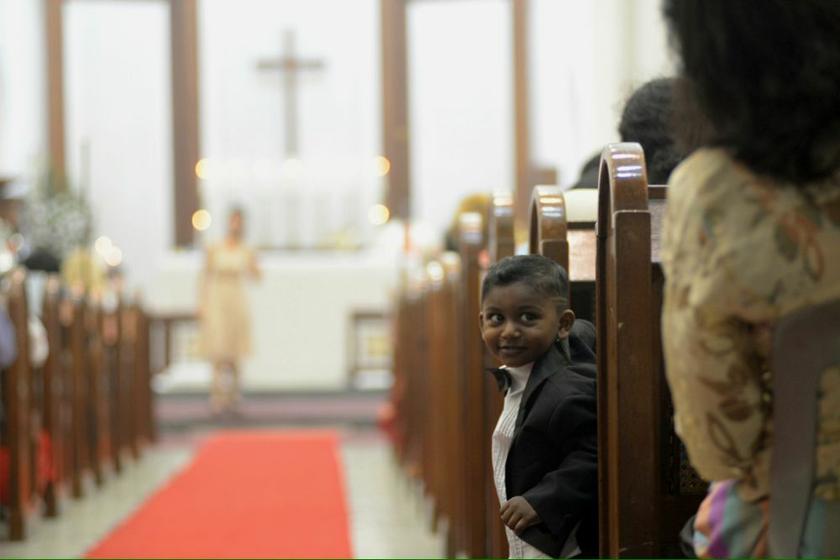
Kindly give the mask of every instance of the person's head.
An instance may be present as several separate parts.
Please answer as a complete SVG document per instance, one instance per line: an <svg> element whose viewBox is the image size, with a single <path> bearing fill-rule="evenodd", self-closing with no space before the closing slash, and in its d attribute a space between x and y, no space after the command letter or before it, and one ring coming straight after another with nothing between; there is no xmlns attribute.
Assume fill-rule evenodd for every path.
<svg viewBox="0 0 840 560"><path fill-rule="evenodd" d="M488 193L477 193L468 195L461 200L452 218L450 225L444 233L444 246L447 251L458 251L459 247L459 230L460 216L466 213L474 212L479 213L483 216L484 235L486 239L488 222L487 218L492 199Z"/></svg>
<svg viewBox="0 0 840 560"><path fill-rule="evenodd" d="M598 152L591 156L582 166L579 177L575 183L569 189L592 188L597 188L601 154L602 153Z"/></svg>
<svg viewBox="0 0 840 560"><path fill-rule="evenodd" d="M233 238L238 239L242 238L244 231L244 213L242 209L238 207L233 207L228 214L228 235Z"/></svg>
<svg viewBox="0 0 840 560"><path fill-rule="evenodd" d="M644 150L649 184L665 184L673 170L684 157L674 140L674 110L673 97L675 80L671 78L660 78L649 81L635 90L625 104L618 128L619 135L622 142L638 142Z"/></svg>
<svg viewBox="0 0 840 560"><path fill-rule="evenodd" d="M672 44L681 59L681 70L687 82L690 99L709 120L711 130L703 144L724 148L754 171L774 178L799 184L828 177L840 169L840 108L836 99L840 86L840 3L836 0L765 0L758 2L739 0L664 0L664 14L670 30Z"/></svg>
<svg viewBox="0 0 840 560"><path fill-rule="evenodd" d="M492 354L504 364L515 367L534 362L547 352L555 342L566 341L575 319L574 313L569 309L568 295L569 287L567 274L563 267L548 258L537 255L523 255L504 258L489 269L482 284L481 297L480 327L483 340Z"/></svg>

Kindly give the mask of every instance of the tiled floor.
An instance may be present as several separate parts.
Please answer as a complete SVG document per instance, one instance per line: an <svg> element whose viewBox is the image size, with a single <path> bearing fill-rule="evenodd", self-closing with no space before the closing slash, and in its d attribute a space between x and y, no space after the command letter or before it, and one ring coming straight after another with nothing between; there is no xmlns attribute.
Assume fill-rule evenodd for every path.
<svg viewBox="0 0 840 560"><path fill-rule="evenodd" d="M341 453L345 467L353 546L357 557L441 557L444 551L443 539L431 533L428 513L415 488L411 487L394 464L391 452L384 440L372 429L345 430ZM64 510L57 519L34 519L29 529L29 538L24 543L12 543L0 539L0 558L22 558L79 557L136 508L157 488L189 462L194 442L185 441L179 438L149 450L139 462L129 465L123 473L110 479L100 488L91 487L86 497L80 501L66 500Z"/></svg>
<svg viewBox="0 0 840 560"><path fill-rule="evenodd" d="M157 488L189 462L192 448L184 446L154 448L147 450L138 462L127 461L126 469L118 476L109 476L102 486L97 488L89 480L85 490L85 497L79 500L63 499L60 515L51 519L29 516L30 524L27 528L27 539L19 543L13 543L6 540L0 541L0 558L21 558L80 557L137 507Z"/></svg>
<svg viewBox="0 0 840 560"><path fill-rule="evenodd" d="M445 544L443 538L430 532L431 517L418 492L405 478L395 463L391 451L382 440L360 440L356 441L345 440L342 451L351 517L351 529L355 555L360 558L397 558L402 557L429 558L445 556Z"/></svg>

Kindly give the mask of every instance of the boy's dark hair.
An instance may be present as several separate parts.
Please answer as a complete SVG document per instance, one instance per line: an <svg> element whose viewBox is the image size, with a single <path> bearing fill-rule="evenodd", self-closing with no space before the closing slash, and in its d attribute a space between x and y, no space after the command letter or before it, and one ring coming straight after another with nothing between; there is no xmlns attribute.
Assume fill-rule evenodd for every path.
<svg viewBox="0 0 840 560"><path fill-rule="evenodd" d="M673 128L674 122L674 90L675 78L658 78L645 83L633 92L625 105L618 128L619 134L622 142L638 142L644 150L649 184L665 184L674 168L681 162L685 155L679 148L676 142Z"/></svg>
<svg viewBox="0 0 840 560"><path fill-rule="evenodd" d="M682 72L688 81L692 100L710 121L711 129L703 144L722 147L757 173L799 184L827 178L840 169L840 111L836 100L840 87L840 3L836 0L765 0L758 2L739 0L664 0L664 15L669 26L672 44L681 57Z"/></svg>
<svg viewBox="0 0 840 560"><path fill-rule="evenodd" d="M519 282L526 284L542 295L556 300L563 310L568 307L569 280L565 269L556 262L541 255L519 255L504 258L490 267L482 283L481 296L482 303L491 289L501 286L506 286Z"/></svg>

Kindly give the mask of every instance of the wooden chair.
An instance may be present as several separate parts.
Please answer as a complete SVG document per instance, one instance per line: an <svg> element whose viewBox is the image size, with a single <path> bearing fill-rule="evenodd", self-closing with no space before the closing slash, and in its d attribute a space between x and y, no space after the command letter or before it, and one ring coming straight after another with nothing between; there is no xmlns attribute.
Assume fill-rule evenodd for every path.
<svg viewBox="0 0 840 560"><path fill-rule="evenodd" d="M798 311L782 319L775 330L772 360L774 402L773 407L773 449L771 465L769 552L772 557L799 557L816 472L815 459L820 380L824 371L831 366L840 366L840 300Z"/></svg>
<svg viewBox="0 0 840 560"><path fill-rule="evenodd" d="M643 151L637 143L610 144L603 151L600 170L597 233L596 325L598 340L599 487L601 554L607 556L648 556L673 555L678 552L678 534L682 525L695 511L705 491L705 485L688 465L680 443L673 432L670 398L664 376L660 331L663 278L660 263L660 234L667 188L647 185Z"/></svg>
<svg viewBox="0 0 840 560"><path fill-rule="evenodd" d="M31 467L34 461L31 455L36 435L32 429L30 406L31 371L29 359L28 314L25 287L25 273L21 270L12 270L4 280L3 291L6 297L7 311L13 325L16 339L17 358L2 375L3 406L5 413L5 428L2 437L3 446L7 449L9 466L9 493L8 500L9 538L14 541L23 540L26 534L27 517L32 507L32 496L34 488Z"/></svg>

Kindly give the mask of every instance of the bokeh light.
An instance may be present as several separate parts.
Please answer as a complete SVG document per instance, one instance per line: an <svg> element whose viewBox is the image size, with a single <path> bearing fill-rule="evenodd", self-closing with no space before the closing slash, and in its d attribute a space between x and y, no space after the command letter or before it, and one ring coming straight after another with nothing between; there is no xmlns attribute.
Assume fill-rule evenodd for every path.
<svg viewBox="0 0 840 560"><path fill-rule="evenodd" d="M385 205L381 204L376 204L370 208L368 215L370 223L374 225L382 225L387 223L390 218L390 211Z"/></svg>
<svg viewBox="0 0 840 560"><path fill-rule="evenodd" d="M205 209L199 209L193 214L192 219L192 224L195 230L199 231L203 231L207 230L210 226L212 222L212 217L210 213Z"/></svg>

